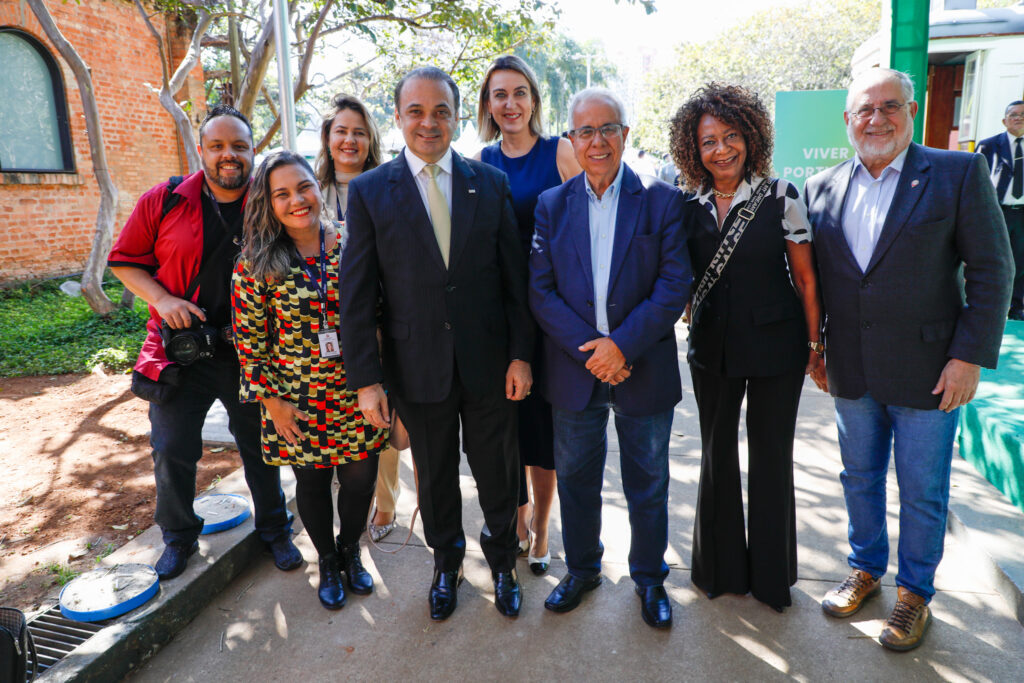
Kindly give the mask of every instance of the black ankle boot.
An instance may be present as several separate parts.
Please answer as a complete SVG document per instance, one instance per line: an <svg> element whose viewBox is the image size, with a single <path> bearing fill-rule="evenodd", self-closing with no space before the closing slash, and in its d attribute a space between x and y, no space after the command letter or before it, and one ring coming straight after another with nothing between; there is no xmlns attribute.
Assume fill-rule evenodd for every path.
<svg viewBox="0 0 1024 683"><path fill-rule="evenodd" d="M339 557L335 554L320 557L319 562L320 585L317 593L320 601L325 608L333 610L341 609L346 604L346 595L339 569Z"/></svg>
<svg viewBox="0 0 1024 683"><path fill-rule="evenodd" d="M346 575L349 589L355 594L364 595L372 593L373 589L373 580L370 574L362 565L360 554L361 550L360 546L358 542L350 545L338 546L344 571Z"/></svg>

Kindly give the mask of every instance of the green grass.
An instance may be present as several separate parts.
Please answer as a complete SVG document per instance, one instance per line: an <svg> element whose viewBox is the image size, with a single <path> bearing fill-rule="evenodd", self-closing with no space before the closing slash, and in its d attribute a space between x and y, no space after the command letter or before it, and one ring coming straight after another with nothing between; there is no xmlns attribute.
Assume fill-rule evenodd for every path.
<svg viewBox="0 0 1024 683"><path fill-rule="evenodd" d="M68 565L54 562L46 567L47 572L53 575L58 586L64 586L73 579L77 577L80 573L71 569Z"/></svg>
<svg viewBox="0 0 1024 683"><path fill-rule="evenodd" d="M119 308L107 317L95 315L83 297L69 297L59 290L60 280L23 284L0 290L0 377L9 377L90 372L101 362L111 371L127 370L133 365L145 336L145 325L148 315L145 303L137 298L133 310ZM123 288L119 283L104 286L105 293L116 303L120 300Z"/></svg>

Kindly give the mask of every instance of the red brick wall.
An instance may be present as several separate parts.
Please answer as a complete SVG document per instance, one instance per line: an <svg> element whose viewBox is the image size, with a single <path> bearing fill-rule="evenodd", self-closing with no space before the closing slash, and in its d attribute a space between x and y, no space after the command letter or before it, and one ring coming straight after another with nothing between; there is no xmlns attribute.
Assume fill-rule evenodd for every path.
<svg viewBox="0 0 1024 683"><path fill-rule="evenodd" d="M119 0L89 0L81 3L46 0L46 4L60 30L91 69L110 172L119 192L115 233L120 230L141 193L167 177L188 172L171 116L161 106L154 91L163 81L157 44L133 4ZM17 0L0 0L0 26L15 26L45 44L62 71L69 116L76 174L0 174L0 283L81 272L91 247L100 195L93 171L81 102L74 75L45 36L30 8ZM177 21L157 15L150 19L169 45L170 74L186 50L191 30ZM191 99L193 126L206 110L201 67L197 65L177 99Z"/></svg>

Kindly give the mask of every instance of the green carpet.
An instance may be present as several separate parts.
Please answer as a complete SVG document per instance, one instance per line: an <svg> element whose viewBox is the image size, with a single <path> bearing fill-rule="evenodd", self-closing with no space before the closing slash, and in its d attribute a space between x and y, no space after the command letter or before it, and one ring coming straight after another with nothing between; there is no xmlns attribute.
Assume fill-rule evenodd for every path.
<svg viewBox="0 0 1024 683"><path fill-rule="evenodd" d="M980 383L975 399L961 409L959 441L961 455L968 461L1019 508L1024 512L1024 322L1007 321L996 370L982 369Z"/></svg>

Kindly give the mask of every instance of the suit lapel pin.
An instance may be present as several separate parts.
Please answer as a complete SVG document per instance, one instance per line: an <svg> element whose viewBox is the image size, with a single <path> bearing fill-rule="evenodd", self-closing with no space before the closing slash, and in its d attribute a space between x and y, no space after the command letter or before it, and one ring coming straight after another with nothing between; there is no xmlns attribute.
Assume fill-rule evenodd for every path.
<svg viewBox="0 0 1024 683"><path fill-rule="evenodd" d="M472 188L469 188L468 191L469 194L474 194L476 193L476 189Z"/></svg>
<svg viewBox="0 0 1024 683"><path fill-rule="evenodd" d="M919 185L919 180L915 179L911 181L910 186L913 188Z"/></svg>

